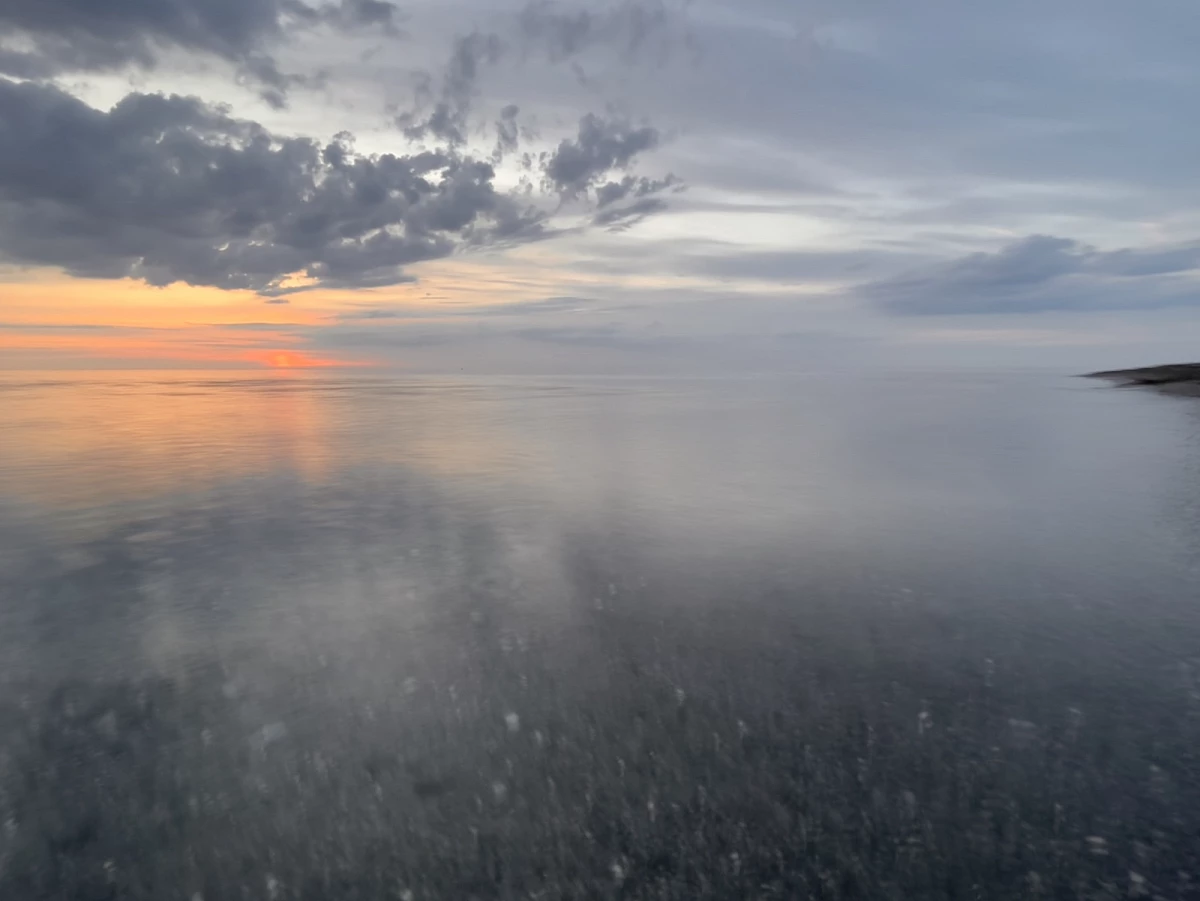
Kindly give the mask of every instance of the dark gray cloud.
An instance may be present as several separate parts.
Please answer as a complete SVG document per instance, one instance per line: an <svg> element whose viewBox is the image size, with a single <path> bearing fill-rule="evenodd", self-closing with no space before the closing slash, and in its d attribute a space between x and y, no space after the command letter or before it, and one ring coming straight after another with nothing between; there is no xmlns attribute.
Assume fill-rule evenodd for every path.
<svg viewBox="0 0 1200 901"><path fill-rule="evenodd" d="M647 197L675 187L682 187L679 179L672 175L662 179L654 179L629 175L618 181L609 181L596 188L596 200L599 207L603 208L622 201Z"/></svg>
<svg viewBox="0 0 1200 901"><path fill-rule="evenodd" d="M341 29L377 28L393 31L400 15L396 6L384 0L346 0L314 6L297 0L5 0L0 5L0 29L10 46L0 52L0 74L24 78L42 78L69 72L114 70L127 66L154 68L164 51L175 49L220 58L236 66L244 77L260 85L269 101L278 106L289 87L309 81L309 77L284 74L278 67L272 53L288 35L299 29L325 25Z"/></svg>
<svg viewBox="0 0 1200 901"><path fill-rule="evenodd" d="M11 262L60 266L75 275L109 278L132 276L160 286L177 281L279 295L296 289L284 285L288 274L302 273L321 287L384 286L406 280L405 265L449 255L461 248L531 240L541 235L543 216L494 187L492 165L450 151L425 152L404 156L355 154L346 135L324 146L305 138L283 138L193 98L130 94L109 112L99 111L50 86L0 82L0 253Z"/></svg>
<svg viewBox="0 0 1200 901"><path fill-rule="evenodd" d="M663 212L667 207L666 201L659 197L645 197L631 204L620 207L610 207L599 210L592 218L592 224L613 232L626 231L655 213Z"/></svg>
<svg viewBox="0 0 1200 901"><path fill-rule="evenodd" d="M1200 242L1161 248L1102 251L1074 240L1043 235L1035 235L1016 241L994 253L977 253L912 272L862 285L858 292L891 313L925 315L985 313L1028 313L1059 310L1148 309L1200 303Z"/></svg>
<svg viewBox="0 0 1200 901"><path fill-rule="evenodd" d="M500 111L500 115L495 124L496 138L496 144L492 157L494 163L499 163L508 155L515 152L518 148L521 136L521 131L518 119L520 112L519 106L515 104L509 104Z"/></svg>
<svg viewBox="0 0 1200 901"><path fill-rule="evenodd" d="M496 64L505 53L506 46L499 35L475 31L455 39L450 58L440 78L440 84L435 84L433 77L426 73L419 81L417 95L419 110L401 114L396 121L409 139L418 140L430 138L460 146L467 140L471 107L480 73L484 67ZM421 114L421 108L429 110Z"/></svg>
<svg viewBox="0 0 1200 901"><path fill-rule="evenodd" d="M688 3L670 4L662 0L621 0L602 8L554 0L529 0L513 18L502 18L492 29L477 28L454 39L448 60L441 70L418 73L414 108L397 114L394 121L408 139L459 148L488 130L487 123L473 119L483 77L506 61L580 64L580 57L599 49L617 57L625 68L650 55L660 61L683 29L683 11ZM628 169L638 155L660 145L662 134L651 125L634 126L625 117L586 114L580 121L576 138L563 140L552 154L526 153L522 162L528 178L541 180L542 186L569 200L585 198L603 210L591 224L610 229L625 229L666 207L664 202L650 198L680 184L674 176L658 179L629 175L606 182L615 171ZM495 141L490 160L497 165L520 150L522 142L538 135L537 129L522 120L520 104L508 102L490 124ZM624 209L604 209L629 200Z"/></svg>
<svg viewBox="0 0 1200 901"><path fill-rule="evenodd" d="M474 30L455 39L449 58L441 71L423 71L417 76L416 109L398 114L396 124L412 140L432 139L460 144L469 139L473 107L480 91L480 78L503 61L569 64L577 81L592 84L581 60L601 49L609 66L614 57L622 70L648 59L660 65L678 44L687 42L686 16L687 0L671 4L665 0L617 0L597 9L593 4L552 0L530 0L512 16L499 19L494 28ZM521 133L516 122L518 107L509 103L496 124L497 152L500 156L516 151Z"/></svg>
<svg viewBox="0 0 1200 901"><path fill-rule="evenodd" d="M618 181L609 181L599 185L595 191L597 210L592 219L592 225L612 231L625 231L654 214L666 210L668 205L662 194L669 190L677 192L683 190L684 186L677 177L670 175L661 179L652 179L647 177L628 175Z"/></svg>
<svg viewBox="0 0 1200 901"><path fill-rule="evenodd" d="M281 69L273 52L305 28L376 29L396 35L400 13L386 0L200 0L83 2L78 0L15 0L0 4L0 27L8 27L0 58L0 258L22 265L54 265L80 277L134 277L159 286L178 281L227 289L251 289L272 298L315 288L370 288L410 281L404 267L471 248L509 246L554 235L546 210L535 209L537 187L561 198L584 198L602 210L593 226L625 228L665 206L657 196L677 182L625 174L638 155L660 143L657 128L588 115L581 120L578 137L534 160L519 194L496 190L494 167L531 135L514 102L500 109L490 162L464 151L472 132L471 109L483 72L513 53L557 61L602 46L634 56L669 19L662 0L623 0L602 11L537 0L511 12L506 33L477 28L455 38L445 70L425 77L416 110L398 116L408 139L426 142L427 150L397 154L358 155L348 134L322 146L314 138L282 136L198 99L132 93L109 111L96 110L55 86L4 80L4 75L45 77L71 71L106 71L134 65L151 71L179 49L225 60L273 106L282 108L292 87L322 83L322 73L289 74Z"/></svg>
<svg viewBox="0 0 1200 901"><path fill-rule="evenodd" d="M648 51L659 61L672 50L680 35L687 34L679 29L683 12L678 4L671 5L661 0L621 0L601 9L553 0L531 0L518 15L519 48L526 54L545 54L553 63L573 59L598 46L614 48L623 62L636 62Z"/></svg>
<svg viewBox="0 0 1200 901"><path fill-rule="evenodd" d="M565 138L545 164L545 176L550 186L566 198L575 198L585 194L604 180L615 170L627 168L639 154L657 147L661 139L660 131L649 125L635 126L623 118L608 119L589 113L580 120L577 137L573 140ZM610 196L609 203L629 193L633 186L616 185L616 196ZM613 195L613 190L606 184L603 189Z"/></svg>

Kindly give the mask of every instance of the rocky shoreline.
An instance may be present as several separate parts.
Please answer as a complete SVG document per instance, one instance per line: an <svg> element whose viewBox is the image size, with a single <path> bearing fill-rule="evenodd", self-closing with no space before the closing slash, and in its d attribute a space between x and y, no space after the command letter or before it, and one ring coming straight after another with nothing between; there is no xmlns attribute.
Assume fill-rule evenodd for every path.
<svg viewBox="0 0 1200 901"><path fill-rule="evenodd" d="M1200 363L1189 363L1185 364L1171 364L1150 367L1089 373L1086 377L1112 381L1123 387L1151 387L1164 392L1179 395L1200 396Z"/></svg>

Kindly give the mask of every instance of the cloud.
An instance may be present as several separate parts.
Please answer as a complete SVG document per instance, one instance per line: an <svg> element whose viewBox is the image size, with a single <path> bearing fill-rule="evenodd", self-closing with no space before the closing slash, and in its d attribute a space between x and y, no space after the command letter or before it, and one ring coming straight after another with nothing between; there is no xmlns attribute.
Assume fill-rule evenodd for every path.
<svg viewBox="0 0 1200 901"><path fill-rule="evenodd" d="M458 145L466 142L470 132L472 109L478 96L481 75L507 60L556 64L570 63L578 81L592 83L579 59L600 49L616 56L621 71L648 58L661 66L674 46L689 39L684 13L689 2L669 3L664 0L619 0L602 9L560 0L531 0L512 16L503 17L493 28L473 30L456 38L446 63L440 71L422 71L417 78L416 109L399 113L394 121L411 140L433 139ZM520 107L509 102L494 125L497 137L496 152L498 159L517 149L522 132L515 120Z"/></svg>
<svg viewBox="0 0 1200 901"><path fill-rule="evenodd" d="M398 7L387 0L344 0L339 4L326 8L318 14L323 21L345 29L364 28L380 28L389 33L395 34L401 14Z"/></svg>
<svg viewBox="0 0 1200 901"><path fill-rule="evenodd" d="M622 119L606 119L590 113L580 119L577 136L574 140L564 139L546 163L545 174L548 183L564 197L574 198L584 194L615 170L627 168L638 155L659 146L661 135L657 129L648 125L637 127ZM613 192L606 184L603 190Z"/></svg>
<svg viewBox="0 0 1200 901"><path fill-rule="evenodd" d="M486 66L496 64L505 52L505 44L498 35L476 31L455 39L449 60L441 76L437 95L431 77L427 75L421 80L418 89L418 100L423 106L432 103L432 110L422 117L419 112L409 112L399 115L396 121L409 139L416 140L431 138L457 145L466 143L471 106L480 72Z"/></svg>
<svg viewBox="0 0 1200 901"><path fill-rule="evenodd" d="M800 250L770 251L748 250L742 246L719 246L699 247L699 251L683 254L677 268L682 272L723 280L747 280L785 283L859 282L866 276L892 270L899 265L911 268L914 254L910 251L904 252L865 249L847 250Z"/></svg>
<svg viewBox="0 0 1200 901"><path fill-rule="evenodd" d="M540 238L544 216L494 186L492 165L447 150L406 155L357 155L345 134L324 147L308 138L283 138L193 98L132 93L107 112L96 110L51 86L0 82L0 255L17 264L59 266L74 275L104 278L134 277L158 286L177 282L256 291L273 297L312 287L372 287L405 281L405 265L446 256L461 249ZM287 282L300 273L308 284Z"/></svg>
<svg viewBox="0 0 1200 901"><path fill-rule="evenodd" d="M1055 310L1148 309L1200 303L1200 242L1161 248L1103 251L1071 239L1037 234L1014 242L994 253L976 253L909 273L868 283L858 288L858 293L891 313L919 315L986 313L1029 313Z"/></svg>
<svg viewBox="0 0 1200 901"><path fill-rule="evenodd" d="M609 181L599 186L596 191L597 205L602 208L627 199L644 198L671 188L683 188L680 181L674 174L661 179L654 179L629 175L618 181Z"/></svg>
<svg viewBox="0 0 1200 901"><path fill-rule="evenodd" d="M1199 20L1181 4L1160 4L1154 15L1117 0L1014 1L1011 5L752 0L595 0L443 0L395 6L318 0L0 0L0 72L49 79L105 110L126 90L200 92L210 121L147 125L136 94L123 114L44 105L25 118L0 110L0 148L23 148L19 167L0 156L0 258L82 274L250 286L277 303L308 287L393 285L423 271L402 261L558 236L554 246L488 257L540 295L582 293L665 308L686 296L718 297L705 306L616 318L662 319L667 333L824 329L899 334L935 327L921 316L982 313L970 328L1020 328L1062 318L1081 332L1158 307L1155 322L1184 317L1198 281L1190 237L1200 234L1192 149L1200 126L1184 112L1200 85ZM417 205L478 212L471 225L441 231L409 217L405 183L423 181ZM489 330L608 320L566 313L554 321L480 315ZM501 235L484 195L489 188L527 226ZM275 114L229 82L233 77L292 106L287 114ZM661 229L624 231L671 204ZM757 294L779 305L748 320L746 303ZM364 42L347 36L400 31L412 39ZM667 172L686 178L688 194L675 196ZM418 159L424 149L446 167L425 171ZM465 178L462 199L444 181L451 172ZM358 136L359 147L327 137L343 129ZM680 55L693 32L703 55ZM383 319L359 322L360 330L388 329ZM468 177L485 160L498 174ZM53 124L56 138L34 139Z"/></svg>
<svg viewBox="0 0 1200 901"><path fill-rule="evenodd" d="M176 49L221 59L237 67L243 76L261 85L268 100L279 106L288 88L309 79L280 72L272 52L296 30L324 25L343 30L374 28L393 31L399 16L398 8L383 0L347 0L315 7L296 0L104 0L98 3L75 0L8 0L0 5L0 32L7 36L9 47L0 50L0 74L24 78L43 78L65 73L113 70L131 66L152 70L168 50Z"/></svg>
<svg viewBox="0 0 1200 901"><path fill-rule="evenodd" d="M518 148L521 136L521 130L517 120L521 110L517 104L509 104L500 111L500 115L495 123L496 139L496 145L492 157L493 162L498 164L508 155L515 152Z"/></svg>
<svg viewBox="0 0 1200 901"><path fill-rule="evenodd" d="M534 0L524 7L517 18L522 50L526 53L543 53L554 63L577 57L593 47L602 46L615 48L624 62L629 63L641 59L644 51L656 37L660 40L651 50L659 59L673 44L672 38L681 33L681 10L660 0L624 0L603 10L552 0Z"/></svg>
<svg viewBox="0 0 1200 901"><path fill-rule="evenodd" d="M592 224L606 229L613 232L625 231L640 223L653 214L664 211L667 207L666 201L658 197L646 197L624 207L611 207L602 209L593 216Z"/></svg>
<svg viewBox="0 0 1200 901"><path fill-rule="evenodd" d="M380 320L426 320L446 318L479 318L525 316L541 314L587 312L594 312L604 308L597 306L595 301L587 298L563 296L527 302L456 307L436 306L380 307L370 306L343 312L333 317L336 321L345 322Z"/></svg>

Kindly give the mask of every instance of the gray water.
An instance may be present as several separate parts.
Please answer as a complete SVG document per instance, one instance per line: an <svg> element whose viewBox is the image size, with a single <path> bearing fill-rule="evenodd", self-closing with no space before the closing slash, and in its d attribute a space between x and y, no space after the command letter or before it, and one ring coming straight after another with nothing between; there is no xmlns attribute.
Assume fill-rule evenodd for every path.
<svg viewBox="0 0 1200 901"><path fill-rule="evenodd" d="M1200 402L1038 374L811 376L781 380L440 380L305 374L7 374L0 378L0 899L151 899L966 898L1200 898Z"/></svg>

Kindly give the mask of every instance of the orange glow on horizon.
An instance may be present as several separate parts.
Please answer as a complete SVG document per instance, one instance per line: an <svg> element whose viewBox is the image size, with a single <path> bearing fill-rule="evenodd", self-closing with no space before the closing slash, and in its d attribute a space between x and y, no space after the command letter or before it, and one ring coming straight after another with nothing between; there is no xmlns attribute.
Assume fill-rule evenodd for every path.
<svg viewBox="0 0 1200 901"><path fill-rule="evenodd" d="M256 367L285 370L374 367L377 363L367 360L349 360L320 356L299 350L280 348L279 344L295 343L295 337L280 333L248 333L209 327L191 329L169 329L150 335L136 333L131 335L97 333L93 334L7 333L0 329L0 351L9 350L40 354L47 358L82 357L98 360L186 363L202 366L207 365ZM264 343L276 345L263 347Z"/></svg>
<svg viewBox="0 0 1200 901"><path fill-rule="evenodd" d="M304 290L285 298L268 299L251 292L179 284L158 288L130 279L106 280L74 278L49 268L0 271L0 368L259 368L283 371L352 367L403 366L384 349L364 357L368 343L341 342L329 357L322 349L334 343L321 340L337 329L399 332L414 321L464 323L476 308L487 311L563 295L588 297L598 280L573 268L571 256L560 256L542 246L513 250L502 263L488 257L457 256L412 267L419 280L377 288ZM683 282L627 277L598 279L607 286L638 287L681 287ZM394 322L373 322L373 309L390 319L389 310L403 310ZM298 281L288 285L308 289L313 285Z"/></svg>
<svg viewBox="0 0 1200 901"><path fill-rule="evenodd" d="M251 360L269 368L278 369L342 368L351 367L369 367L375 364L362 361L347 361L318 357L305 353L287 350L277 350L253 354Z"/></svg>
<svg viewBox="0 0 1200 901"><path fill-rule="evenodd" d="M3 308L0 312L0 358L6 350L21 354L21 360L40 360L52 367L81 360L84 366L121 364L233 368L303 369L372 366L372 361L342 359L305 351L309 329L328 323L330 312L321 298L309 296L292 304L270 304L252 293L176 285L166 288L154 288L128 279L116 281L81 280L42 270L25 273L23 281L0 284Z"/></svg>

